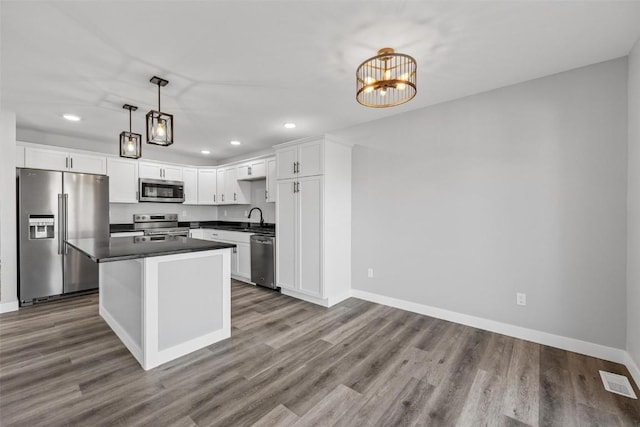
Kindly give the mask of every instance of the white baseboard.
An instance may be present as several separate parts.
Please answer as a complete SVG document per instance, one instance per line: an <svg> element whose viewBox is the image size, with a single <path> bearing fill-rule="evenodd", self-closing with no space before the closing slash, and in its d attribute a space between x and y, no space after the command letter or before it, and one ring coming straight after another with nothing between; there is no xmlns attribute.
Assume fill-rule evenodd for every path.
<svg viewBox="0 0 640 427"><path fill-rule="evenodd" d="M291 290L285 288L281 288L281 294L289 296L299 299L315 304L325 307L329 307L329 302L327 299L323 299L315 297L302 293Z"/></svg>
<svg viewBox="0 0 640 427"><path fill-rule="evenodd" d="M640 369L636 363L628 352L626 352L626 360L625 364L631 374L636 384L636 386L640 388Z"/></svg>
<svg viewBox="0 0 640 427"><path fill-rule="evenodd" d="M390 297L359 290L352 289L352 296L361 299L437 318L525 340L570 351L587 355L626 365L632 371L628 364L631 359L625 350L615 348L531 329L473 316ZM637 382L639 380L634 376Z"/></svg>
<svg viewBox="0 0 640 427"><path fill-rule="evenodd" d="M19 304L17 300L13 301L0 303L0 313L4 313L8 312L17 311L19 308Z"/></svg>

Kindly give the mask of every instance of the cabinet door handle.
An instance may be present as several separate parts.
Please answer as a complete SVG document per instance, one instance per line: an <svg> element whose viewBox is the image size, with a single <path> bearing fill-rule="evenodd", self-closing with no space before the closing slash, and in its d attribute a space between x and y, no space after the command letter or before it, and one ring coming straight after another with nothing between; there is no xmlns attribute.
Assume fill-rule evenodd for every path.
<svg viewBox="0 0 640 427"><path fill-rule="evenodd" d="M224 194L222 194L221 197L221 201L224 202L225 200Z"/></svg>
<svg viewBox="0 0 640 427"><path fill-rule="evenodd" d="M237 193L234 192L234 201L238 200L237 199Z"/></svg>
<svg viewBox="0 0 640 427"><path fill-rule="evenodd" d="M65 159L65 168L69 168L69 159L67 156Z"/></svg>
<svg viewBox="0 0 640 427"><path fill-rule="evenodd" d="M213 194L213 201L215 204L216 200L216 194Z"/></svg>
<svg viewBox="0 0 640 427"><path fill-rule="evenodd" d="M294 174L297 173L296 166L296 162L293 162L293 172Z"/></svg>
<svg viewBox="0 0 640 427"><path fill-rule="evenodd" d="M268 192L269 191L265 190L265 200L268 200Z"/></svg>
<svg viewBox="0 0 640 427"><path fill-rule="evenodd" d="M252 174L252 169L250 165L248 168L248 175L251 176Z"/></svg>
<svg viewBox="0 0 640 427"><path fill-rule="evenodd" d="M70 158L70 168L73 169L73 158Z"/></svg>

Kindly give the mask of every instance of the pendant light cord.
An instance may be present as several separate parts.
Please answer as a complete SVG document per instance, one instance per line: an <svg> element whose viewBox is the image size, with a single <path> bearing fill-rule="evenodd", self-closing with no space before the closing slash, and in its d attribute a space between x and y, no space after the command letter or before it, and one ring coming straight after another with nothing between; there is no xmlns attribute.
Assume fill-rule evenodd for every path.
<svg viewBox="0 0 640 427"><path fill-rule="evenodd" d="M160 83L158 83L158 112L161 112L160 101Z"/></svg>
<svg viewBox="0 0 640 427"><path fill-rule="evenodd" d="M129 132L131 135L132 131L132 112L131 108L129 108L130 116L130 132Z"/></svg>

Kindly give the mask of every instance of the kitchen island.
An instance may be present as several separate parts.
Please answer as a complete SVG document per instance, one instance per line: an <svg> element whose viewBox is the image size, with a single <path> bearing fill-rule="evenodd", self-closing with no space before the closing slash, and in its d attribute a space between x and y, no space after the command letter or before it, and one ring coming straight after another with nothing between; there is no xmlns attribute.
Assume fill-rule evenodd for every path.
<svg viewBox="0 0 640 427"><path fill-rule="evenodd" d="M99 264L99 313L144 369L150 369L229 337L231 324L230 301L230 264L232 244L194 239L178 236L169 236L151 239L147 236L133 237L117 237L104 240L92 239L72 239L65 242Z"/></svg>

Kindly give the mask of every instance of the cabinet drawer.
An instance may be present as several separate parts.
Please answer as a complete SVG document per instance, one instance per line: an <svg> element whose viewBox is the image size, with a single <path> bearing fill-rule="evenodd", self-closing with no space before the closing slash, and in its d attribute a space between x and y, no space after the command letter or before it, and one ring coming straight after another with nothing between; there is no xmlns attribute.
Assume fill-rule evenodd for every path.
<svg viewBox="0 0 640 427"><path fill-rule="evenodd" d="M221 240L225 240L225 238L222 231L217 230L207 229L203 229L202 232L203 236L202 238L206 240L211 240L216 241Z"/></svg>

